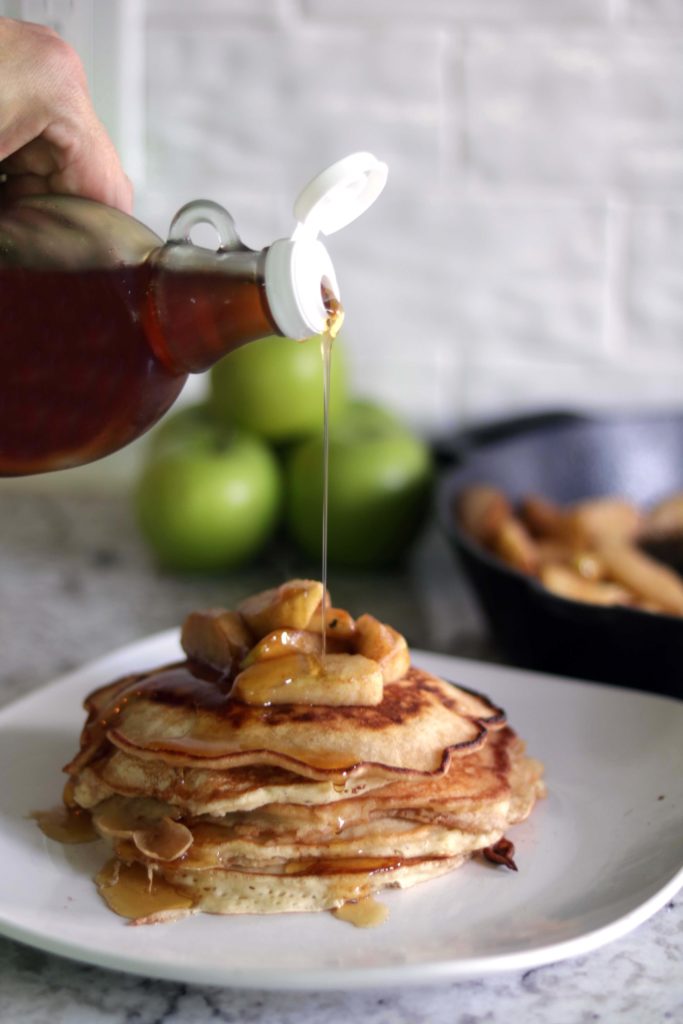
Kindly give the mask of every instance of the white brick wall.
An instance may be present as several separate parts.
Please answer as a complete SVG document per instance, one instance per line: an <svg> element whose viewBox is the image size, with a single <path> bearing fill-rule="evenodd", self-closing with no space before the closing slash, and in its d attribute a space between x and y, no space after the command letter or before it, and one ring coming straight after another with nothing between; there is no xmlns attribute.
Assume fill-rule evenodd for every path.
<svg viewBox="0 0 683 1024"><path fill-rule="evenodd" d="M391 165L388 189L372 212L330 242L348 314L346 338L358 390L386 400L432 434L466 419L531 406L643 406L680 404L683 399L683 0L192 0L147 0L146 45L147 179L138 194L138 214L163 234L176 207L200 194L221 202L232 212L247 243L258 247L290 231L292 200L304 181L328 162L357 148L370 148Z"/></svg>

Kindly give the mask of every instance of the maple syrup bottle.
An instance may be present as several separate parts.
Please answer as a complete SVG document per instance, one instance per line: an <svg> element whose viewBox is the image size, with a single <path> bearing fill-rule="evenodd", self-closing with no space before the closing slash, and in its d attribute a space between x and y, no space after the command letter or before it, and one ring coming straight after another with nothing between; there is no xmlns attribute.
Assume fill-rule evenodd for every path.
<svg viewBox="0 0 683 1024"><path fill-rule="evenodd" d="M238 346L274 333L297 340L323 331L330 314L330 296L338 303L338 286L330 257L317 236L338 230L360 215L375 199L386 181L386 166L367 153L355 153L322 172L304 189L293 207L298 223L291 239L280 239L262 251L249 250L238 237L232 217L219 205L205 201L190 202L174 217L166 243L134 218L90 200L64 196L28 197L0 210L0 476L38 473L88 463L125 446L154 424L175 401L190 373L202 372ZM216 251L193 245L190 234L198 223L213 224L221 243Z"/></svg>

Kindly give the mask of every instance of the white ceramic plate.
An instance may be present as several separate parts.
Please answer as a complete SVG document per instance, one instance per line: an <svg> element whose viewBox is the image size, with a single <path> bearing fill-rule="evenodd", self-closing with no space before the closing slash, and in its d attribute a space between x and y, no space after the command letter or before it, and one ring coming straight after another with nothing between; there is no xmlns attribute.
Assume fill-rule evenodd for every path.
<svg viewBox="0 0 683 1024"><path fill-rule="evenodd" d="M527 822L512 831L519 873L472 862L450 875L410 889L381 895L390 908L389 922L374 930L358 930L326 914L238 917L196 916L168 926L130 928L103 906L90 879L106 857L102 843L68 847L46 840L28 814L58 804L62 786L60 768L73 754L82 722L81 700L89 690L120 675L172 660L180 653L175 630L135 643L53 683L0 711L0 865L0 932L26 943L82 961L144 975L182 981L267 989L341 989L418 984L532 967L587 952L628 932L658 910L683 884L682 824L683 790L683 704L670 699L417 652L415 663L486 693L506 708L512 723L546 765L549 794Z"/></svg>

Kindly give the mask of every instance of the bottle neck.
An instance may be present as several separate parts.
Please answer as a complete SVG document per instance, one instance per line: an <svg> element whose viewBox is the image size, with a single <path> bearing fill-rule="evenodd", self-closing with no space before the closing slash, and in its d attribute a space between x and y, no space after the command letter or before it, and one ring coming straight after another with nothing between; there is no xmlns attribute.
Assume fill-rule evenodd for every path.
<svg viewBox="0 0 683 1024"><path fill-rule="evenodd" d="M151 275L144 317L149 342L157 357L171 370L180 374L204 372L225 355L244 344L269 335L281 333L270 310L265 287L265 253L243 248L217 252L186 244L167 244L153 254L150 260Z"/></svg>

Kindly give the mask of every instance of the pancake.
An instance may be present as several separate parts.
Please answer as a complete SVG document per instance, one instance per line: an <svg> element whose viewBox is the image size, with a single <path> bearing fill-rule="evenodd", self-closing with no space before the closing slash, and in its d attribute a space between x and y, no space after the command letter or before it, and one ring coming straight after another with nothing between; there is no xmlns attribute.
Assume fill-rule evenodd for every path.
<svg viewBox="0 0 683 1024"><path fill-rule="evenodd" d="M355 776L339 781L332 779L320 781L310 779L281 768L257 764L217 771L204 768L187 768L135 757L115 747L102 754L78 773L74 787L74 796L80 806L88 809L115 795L153 797L181 808L190 815L206 814L217 816L236 811L249 811L267 804L292 803L303 805L327 804L388 785L385 777L365 774L361 777Z"/></svg>
<svg viewBox="0 0 683 1024"><path fill-rule="evenodd" d="M413 666L404 678L384 686L384 696L379 706L346 706L305 705L251 706L231 698L231 688L213 668L189 660L138 677L129 677L92 695L85 704L90 714L81 742L91 758L105 741L138 758L186 767L202 766L217 770L256 764L281 767L313 779L343 779L353 775L435 774L446 770L454 753L472 752L485 742L487 731L504 726L504 713L483 697L443 681ZM84 766L83 756L72 763L68 770Z"/></svg>
<svg viewBox="0 0 683 1024"><path fill-rule="evenodd" d="M347 612L334 608L316 581L292 581L246 600L237 611L214 609L189 615L181 632L186 659L151 671L126 676L96 690L85 701L87 715L79 751L66 768L70 776L65 798L69 806L91 814L93 827L109 843L115 859L97 878L101 893L113 910L147 924L201 911L226 914L335 909L388 887L406 887L451 870L479 852L499 848L508 828L527 817L544 791L541 763L529 757L502 710L484 696L440 679L412 663L404 638L368 614L354 620ZM514 867L509 854L494 858Z"/></svg>
<svg viewBox="0 0 683 1024"><path fill-rule="evenodd" d="M80 807L89 809L113 796L152 797L190 816L218 817L266 807L269 820L299 821L305 829L314 821L316 829L329 820L335 828L339 820L353 822L379 815L394 814L414 820L448 823L465 828L482 823L484 806L488 823L493 815L498 822L508 819L513 791L508 775L522 762L524 745L508 726L490 735L489 742L466 758L453 759L447 771L428 779L399 776L397 780L367 776L346 778L343 783L317 782L279 768L258 765L217 771L176 767L135 758L114 748L79 773L73 794ZM524 759L523 763L539 777L542 771L540 763Z"/></svg>
<svg viewBox="0 0 683 1024"><path fill-rule="evenodd" d="M497 784L490 778L485 786L474 785L463 794L462 773L454 771L431 781L430 803L420 806L422 783L397 782L369 795L361 795L325 806L268 805L249 813L239 812L212 819L208 814L196 819L182 817L179 808L151 799L113 797L94 810L94 826L114 840L114 850L123 861L148 863L151 856L163 878L172 882L180 859L183 868L195 872L217 868L253 872L284 872L286 864L323 860L330 863L358 858L430 859L459 856L496 844L506 827L526 814L542 789L539 764L525 757L518 739L507 729L491 760ZM155 840L150 827L167 817L173 814L180 844L163 829ZM456 814L447 812L449 806L456 806L462 798L467 806ZM483 773L470 764L470 778L477 781ZM141 840L140 828L148 826ZM513 761L518 770L509 770Z"/></svg>
<svg viewBox="0 0 683 1024"><path fill-rule="evenodd" d="M168 880L173 878L177 869L176 860L184 869L199 871L217 868L230 868L246 870L283 870L286 864L319 861L333 862L367 858L377 859L390 858L404 860L422 857L435 858L468 853L494 844L500 837L500 831L470 832L428 824L421 824L394 818L379 818L365 824L346 827L333 838L323 834L304 841L294 832L282 831L274 836L267 828L256 835L251 827L244 836L238 827L204 821L189 823L193 843L178 857L158 864L159 873ZM132 840L118 839L113 841L113 850L121 860L148 863L150 853L149 848L142 852Z"/></svg>
<svg viewBox="0 0 683 1024"><path fill-rule="evenodd" d="M474 853L496 845L506 828L526 815L543 789L539 763L524 756L521 742L508 730L508 743L499 745L513 750L511 769L505 779L510 789L506 803L507 815L497 806L495 820L490 820L492 791L475 804L471 791L466 798L470 813L465 829L454 828L452 821L427 824L401 818L401 813L413 814L412 809L399 811L397 816L379 817L382 795L409 787L404 779L372 794L334 804L348 815L333 825L329 815L320 820L323 806L269 805L254 813L225 815L222 819L186 821L193 840L191 846L173 860L156 861L150 870L172 892L192 897L191 908L216 913L263 913L265 908L295 911L332 909L388 887L406 887L453 869ZM143 854L128 835L113 840L114 850L121 863L151 867L149 844ZM347 806L355 804L364 824L353 824ZM430 786L442 791L449 780L447 775L431 781ZM311 815L308 830L302 830L301 819ZM452 775L453 796L457 802L458 784ZM503 767L500 749L495 759L499 772ZM153 812L158 816L170 808L158 805ZM489 831L484 831L484 817L489 818Z"/></svg>
<svg viewBox="0 0 683 1024"><path fill-rule="evenodd" d="M346 861L299 861L289 864L282 871L237 870L224 868L196 871L180 866L168 872L170 881L163 883L164 893L169 893L168 906L180 902L180 909L163 909L138 918L132 923L139 924L165 923L199 911L221 915L286 913L332 910L361 901L388 888L406 888L440 876L460 866L466 857L416 858L405 861L388 858L358 858ZM107 887L112 876L116 876L122 864L124 873L129 866L128 861L122 860L108 864L98 880L101 891ZM134 880L134 901L138 900L138 891L146 886L146 876L140 872ZM134 869L140 866L133 862Z"/></svg>

